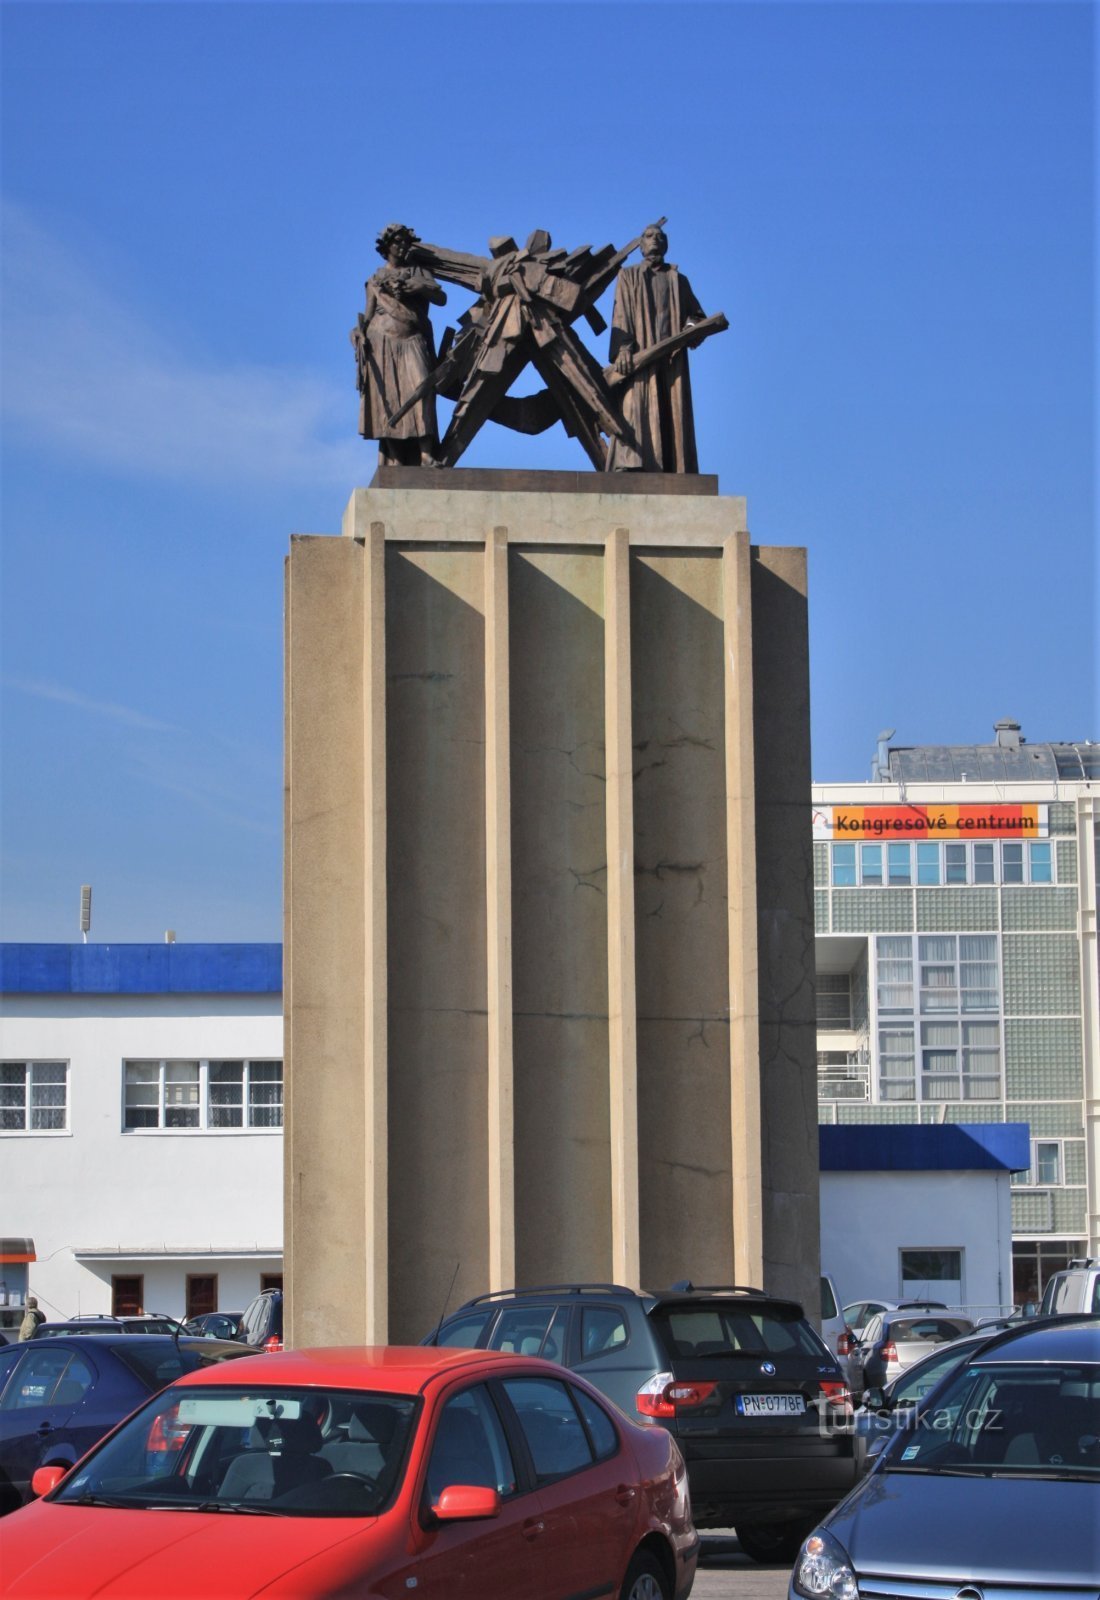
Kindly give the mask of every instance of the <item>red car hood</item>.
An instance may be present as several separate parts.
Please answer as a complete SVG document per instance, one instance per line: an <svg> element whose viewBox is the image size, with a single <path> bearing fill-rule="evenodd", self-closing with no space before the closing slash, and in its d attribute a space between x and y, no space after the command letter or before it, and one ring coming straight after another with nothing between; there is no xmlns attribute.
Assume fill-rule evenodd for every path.
<svg viewBox="0 0 1100 1600"><path fill-rule="evenodd" d="M371 1534L378 1518L267 1517L244 1514L120 1509L38 1503L3 1518L0 1593L7 1600L100 1600L195 1600L242 1600L261 1593L294 1571L298 1579L284 1593L309 1596L311 1575L300 1568L322 1556L328 1577L334 1552L337 1566L369 1565ZM363 1542L362 1552L339 1549L355 1539Z"/></svg>

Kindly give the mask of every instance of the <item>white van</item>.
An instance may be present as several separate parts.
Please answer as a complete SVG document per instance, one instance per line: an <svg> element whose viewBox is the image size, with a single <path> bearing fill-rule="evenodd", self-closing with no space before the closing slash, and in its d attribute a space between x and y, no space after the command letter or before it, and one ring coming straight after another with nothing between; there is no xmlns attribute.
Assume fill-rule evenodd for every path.
<svg viewBox="0 0 1100 1600"><path fill-rule="evenodd" d="M822 1274L820 1281L821 1303L821 1335L831 1354L837 1354L839 1350L839 1339L848 1332L841 1309L839 1296L834 1282L828 1274Z"/></svg>
<svg viewBox="0 0 1100 1600"><path fill-rule="evenodd" d="M1039 1316L1085 1313L1100 1314L1100 1259L1089 1258L1071 1261L1068 1268L1053 1274L1046 1284L1039 1312Z"/></svg>

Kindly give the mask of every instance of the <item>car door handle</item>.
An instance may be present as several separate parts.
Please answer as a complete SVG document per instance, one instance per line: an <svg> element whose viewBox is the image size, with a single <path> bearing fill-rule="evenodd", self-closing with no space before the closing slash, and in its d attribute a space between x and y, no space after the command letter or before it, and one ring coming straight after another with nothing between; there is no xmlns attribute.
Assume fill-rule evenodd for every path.
<svg viewBox="0 0 1100 1600"><path fill-rule="evenodd" d="M532 1541L538 1538L545 1530L545 1525L543 1521L538 1519L529 1519L522 1524L522 1530L523 1535L528 1541Z"/></svg>
<svg viewBox="0 0 1100 1600"><path fill-rule="evenodd" d="M39 1437L44 1438L50 1434L53 1430L52 1426L48 1421L43 1421L36 1430Z"/></svg>
<svg viewBox="0 0 1100 1600"><path fill-rule="evenodd" d="M620 1485L615 1493L615 1498L620 1505L625 1507L632 1503L636 1497L636 1492L635 1488L627 1485Z"/></svg>

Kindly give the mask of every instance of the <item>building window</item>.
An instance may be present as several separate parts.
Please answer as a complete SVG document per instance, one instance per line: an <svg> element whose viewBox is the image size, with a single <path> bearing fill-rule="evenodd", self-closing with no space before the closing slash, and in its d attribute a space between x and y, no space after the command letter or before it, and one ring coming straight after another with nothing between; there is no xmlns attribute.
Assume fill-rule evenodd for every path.
<svg viewBox="0 0 1100 1600"><path fill-rule="evenodd" d="M112 1275L112 1315L117 1317L124 1316L144 1315L144 1275Z"/></svg>
<svg viewBox="0 0 1100 1600"><path fill-rule="evenodd" d="M216 1274L186 1274L185 1316L189 1319L212 1313L217 1310L218 1289L218 1279Z"/></svg>
<svg viewBox="0 0 1100 1600"><path fill-rule="evenodd" d="M68 1126L68 1064L61 1062L0 1062L0 1132L23 1132L30 1133L66 1131Z"/></svg>
<svg viewBox="0 0 1100 1600"><path fill-rule="evenodd" d="M852 1028L851 981L848 973L835 974L818 974L816 981L816 1003L817 1025L819 1029L827 1031L848 1030Z"/></svg>
<svg viewBox="0 0 1100 1600"><path fill-rule="evenodd" d="M901 1284L903 1292L908 1295L924 1290L928 1286L941 1283L962 1284L962 1251L958 1249L921 1248L917 1249L901 1249L900 1254Z"/></svg>
<svg viewBox="0 0 1100 1600"><path fill-rule="evenodd" d="M879 1096L882 1101L986 1101L999 1099L1002 1084L999 941L995 934L956 935L878 936L876 942Z"/></svg>
<svg viewBox="0 0 1100 1600"><path fill-rule="evenodd" d="M909 886L914 880L919 886L1018 884L1049 884L1054 882L1054 861L1051 841L1008 841L880 844L833 843L831 884L835 887ZM915 849L916 877L912 876Z"/></svg>
<svg viewBox="0 0 1100 1600"><path fill-rule="evenodd" d="M913 1101L916 1097L914 1030L912 1025L895 1027L882 1027L879 1033L879 1061L880 1093L883 1101Z"/></svg>
<svg viewBox="0 0 1100 1600"><path fill-rule="evenodd" d="M1045 1187L1062 1186L1064 1182L1063 1145L1061 1140L1044 1140L1032 1139L1031 1144L1031 1162L1029 1170L1012 1174L1012 1183L1017 1186L1028 1186Z"/></svg>
<svg viewBox="0 0 1100 1600"><path fill-rule="evenodd" d="M911 881L911 848L909 844L896 844L892 843L887 846L888 881L892 886L909 885Z"/></svg>
<svg viewBox="0 0 1100 1600"><path fill-rule="evenodd" d="M1000 1023L995 1021L972 1022L951 1022L921 1023L922 1077L922 1099L926 1101L995 1100L999 1098L1001 1081L1000 1062Z"/></svg>
<svg viewBox="0 0 1100 1600"><path fill-rule="evenodd" d="M283 1066L281 1061L170 1060L166 1061L129 1061L124 1064L124 1131L188 1129L202 1131L282 1128L283 1116Z"/></svg>
<svg viewBox="0 0 1100 1600"><path fill-rule="evenodd" d="M1036 841L1028 843L1029 880L1033 883L1044 883L1048 884L1053 882L1053 860L1052 847L1050 841Z"/></svg>
<svg viewBox="0 0 1100 1600"><path fill-rule="evenodd" d="M845 844L835 844L832 848L832 882L834 886L841 887L853 886L857 883L856 868L856 846L850 843Z"/></svg>
<svg viewBox="0 0 1100 1600"><path fill-rule="evenodd" d="M923 843L917 845L917 881L919 885L939 885L941 881L940 845Z"/></svg>
<svg viewBox="0 0 1100 1600"><path fill-rule="evenodd" d="M893 1015L912 1012L914 995L913 984L913 959L912 940L908 937L883 936L877 940L878 1008L880 1015Z"/></svg>
<svg viewBox="0 0 1100 1600"><path fill-rule="evenodd" d="M881 886L883 881L882 846L878 844L865 844L860 846L860 859L861 881L864 885L873 886Z"/></svg>
<svg viewBox="0 0 1100 1600"><path fill-rule="evenodd" d="M277 1128L282 1126L283 1114L282 1062L276 1061L237 1061L210 1061L209 1066L209 1127L224 1127Z"/></svg>

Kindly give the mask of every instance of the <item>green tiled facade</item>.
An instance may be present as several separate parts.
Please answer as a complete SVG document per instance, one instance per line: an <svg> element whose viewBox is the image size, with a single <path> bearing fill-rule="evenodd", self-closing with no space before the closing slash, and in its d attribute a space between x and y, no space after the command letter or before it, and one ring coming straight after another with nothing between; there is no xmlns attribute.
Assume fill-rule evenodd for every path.
<svg viewBox="0 0 1100 1600"><path fill-rule="evenodd" d="M1079 1253L1087 1247L1089 1208L1087 1102L1096 1095L1096 996L1082 1009L1082 974L1095 979L1095 960L1080 930L1092 926L1093 860L1083 870L1077 834L1078 810L1091 832L1096 811L1090 790L1075 776L1052 787L1033 786L979 792L928 777L884 782L880 797L841 785L815 788L814 807L1038 805L1038 834L994 833L994 855L959 831L954 846L933 839L911 855L911 883L896 874L898 851L888 857L889 832L874 835L882 853L862 841L835 858L822 837L813 842L816 933L861 943L835 947L848 963L852 1028L840 1048L849 1052L849 1076L824 1079L835 1098L821 1100L820 1120L846 1124L1026 1123L1033 1141L1031 1174L1017 1175L1012 1188L1013 1236L1023 1252L1040 1240L1046 1263L1061 1248ZM929 774L945 765L938 746L935 755L904 751ZM986 1062L1000 1058L1001 1084L990 1080ZM914 1099L877 1098L909 1088ZM960 1068L953 1083L949 1064L952 1048ZM967 1075L968 1045L979 1066ZM837 1048L823 1031L821 1049ZM880 1092L880 1058L887 1076ZM879 937L901 936L879 947Z"/></svg>
<svg viewBox="0 0 1100 1600"><path fill-rule="evenodd" d="M860 888L860 889L832 889L832 914L831 931L848 933L863 932L909 932L913 926L912 891L905 889Z"/></svg>
<svg viewBox="0 0 1100 1600"><path fill-rule="evenodd" d="M1077 940L1073 934L1006 935L1002 942L1004 977L1004 1008L1007 1016L1078 1014L1080 1009L1079 954Z"/></svg>
<svg viewBox="0 0 1100 1600"><path fill-rule="evenodd" d="M916 890L916 928L922 932L970 932L997 931L999 924L998 896L996 889L979 887L967 888L944 887Z"/></svg>

